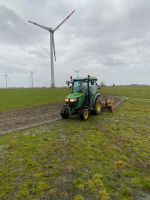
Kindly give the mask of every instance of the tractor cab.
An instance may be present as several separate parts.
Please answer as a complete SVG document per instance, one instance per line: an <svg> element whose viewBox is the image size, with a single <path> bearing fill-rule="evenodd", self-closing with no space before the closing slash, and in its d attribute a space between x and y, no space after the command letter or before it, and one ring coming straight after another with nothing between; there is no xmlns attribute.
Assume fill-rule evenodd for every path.
<svg viewBox="0 0 150 200"><path fill-rule="evenodd" d="M67 95L65 99L65 103L63 107L61 112L61 116L64 118L67 118L72 115L75 114L79 113L80 114L80 118L85 120L88 118L89 114L90 111L96 114L98 114L100 113L102 109L100 99L100 94L98 90L99 87L97 83L96 84L97 78L88 76L89 77L79 77L67 82L68 85L71 84L72 90L71 94Z"/></svg>
<svg viewBox="0 0 150 200"><path fill-rule="evenodd" d="M87 81L83 79L81 79L77 78L79 79L74 79L72 83L72 91L73 93L78 92L87 92L88 87L87 86Z"/></svg>
<svg viewBox="0 0 150 200"><path fill-rule="evenodd" d="M88 77L90 78L79 78L73 79L72 86L72 93L83 93L85 96L85 105L89 106L92 105L93 105L94 98L92 97L94 97L96 93L100 93L98 91L98 84L96 83L97 79L98 78L90 77L92 78Z"/></svg>

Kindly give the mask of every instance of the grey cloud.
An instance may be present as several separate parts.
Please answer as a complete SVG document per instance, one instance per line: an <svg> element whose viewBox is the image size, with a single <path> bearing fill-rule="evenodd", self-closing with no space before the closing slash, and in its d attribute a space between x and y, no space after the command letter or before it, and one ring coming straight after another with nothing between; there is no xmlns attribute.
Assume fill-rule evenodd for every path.
<svg viewBox="0 0 150 200"><path fill-rule="evenodd" d="M4 44L11 45L27 45L27 46L32 44L33 45L37 40L37 38L40 39L40 35L39 32L34 29L32 30L29 24L20 17L14 10L10 9L3 5L0 5L0 42Z"/></svg>
<svg viewBox="0 0 150 200"><path fill-rule="evenodd" d="M26 68L25 70L24 65L9 64L1 62L0 63L0 68L1 74L12 74L16 73L17 70L17 73L22 73L26 72Z"/></svg>
<svg viewBox="0 0 150 200"><path fill-rule="evenodd" d="M50 52L47 48L43 47L38 48L40 49L35 49L35 48L31 50L30 49L28 53L30 54L28 55L34 55L32 56L38 57L44 59L49 59Z"/></svg>
<svg viewBox="0 0 150 200"><path fill-rule="evenodd" d="M148 27L150 15L150 2L146 0L121 1L113 0L108 0L104 1L100 0L85 0L74 1L62 0L50 1L46 0L44 1L16 0L12 1L8 0L2 2L6 5L0 5L0 69L4 69L3 65L7 59L8 66L5 66L5 71L6 69L14 71L34 69L43 70L49 80L50 74L49 51L49 33L26 22L28 19L44 25L54 27L73 9L75 4L77 7L76 12L55 34L57 61L55 64L55 74L57 85L64 85L65 79L71 73L73 68L81 69L81 75L97 72L96 74L103 78L105 82L110 81L118 83L129 83L140 80L140 74L142 70L143 82L148 82L147 74L150 73L150 59L149 55L150 37L150 27ZM11 53L11 49L17 45L19 48L14 48L14 52ZM106 70L103 77L102 70ZM126 75L132 72L129 77Z"/></svg>

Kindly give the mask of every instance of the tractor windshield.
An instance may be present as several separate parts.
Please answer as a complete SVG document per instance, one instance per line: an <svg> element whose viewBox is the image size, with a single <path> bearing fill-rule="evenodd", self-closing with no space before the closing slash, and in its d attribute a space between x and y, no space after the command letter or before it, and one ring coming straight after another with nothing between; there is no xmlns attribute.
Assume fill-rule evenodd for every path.
<svg viewBox="0 0 150 200"><path fill-rule="evenodd" d="M81 81L74 81L73 86L73 93L78 92L85 92L87 89L87 81L83 81L79 80Z"/></svg>

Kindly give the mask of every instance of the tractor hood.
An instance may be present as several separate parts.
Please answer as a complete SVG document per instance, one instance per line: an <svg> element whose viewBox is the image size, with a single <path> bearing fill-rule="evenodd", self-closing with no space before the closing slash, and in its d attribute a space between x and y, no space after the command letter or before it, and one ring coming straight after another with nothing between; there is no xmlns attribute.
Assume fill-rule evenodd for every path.
<svg viewBox="0 0 150 200"><path fill-rule="evenodd" d="M85 94L81 92L75 92L73 93L72 93L66 96L65 100L66 104L70 104L71 107L69 108L74 109L78 109L82 107L83 103L85 100Z"/></svg>
<svg viewBox="0 0 150 200"><path fill-rule="evenodd" d="M84 96L85 96L85 94L81 92L74 92L76 93L72 93L65 97L68 99L75 99L80 98Z"/></svg>

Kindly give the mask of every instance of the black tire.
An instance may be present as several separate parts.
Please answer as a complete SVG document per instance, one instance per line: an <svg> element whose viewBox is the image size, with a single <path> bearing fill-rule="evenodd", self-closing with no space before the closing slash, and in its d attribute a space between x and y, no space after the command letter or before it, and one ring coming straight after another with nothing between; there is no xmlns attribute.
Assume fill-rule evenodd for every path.
<svg viewBox="0 0 150 200"><path fill-rule="evenodd" d="M85 109L82 109L80 113L80 119L85 121L88 120L89 116L89 111L86 107Z"/></svg>
<svg viewBox="0 0 150 200"><path fill-rule="evenodd" d="M61 111L61 117L65 119L69 118L70 114L69 108L65 106L64 106Z"/></svg>
<svg viewBox="0 0 150 200"><path fill-rule="evenodd" d="M93 114L98 115L102 112L102 104L99 97L97 99L96 97L95 104L95 111L94 109Z"/></svg>

